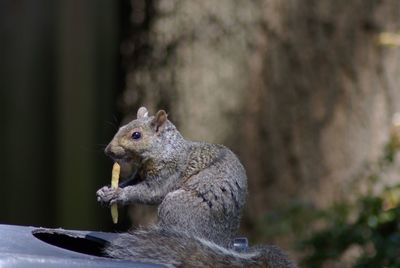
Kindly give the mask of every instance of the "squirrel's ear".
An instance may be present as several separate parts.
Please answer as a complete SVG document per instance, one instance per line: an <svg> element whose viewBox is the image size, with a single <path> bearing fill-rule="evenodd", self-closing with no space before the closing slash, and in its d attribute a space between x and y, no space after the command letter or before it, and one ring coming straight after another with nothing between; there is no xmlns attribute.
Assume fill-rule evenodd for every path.
<svg viewBox="0 0 400 268"><path fill-rule="evenodd" d="M148 116L148 110L144 107L140 107L137 112L137 117L138 119L143 118L149 117Z"/></svg>
<svg viewBox="0 0 400 268"><path fill-rule="evenodd" d="M155 127L156 132L158 132L160 130L167 120L167 114L164 110L160 110L156 113L155 117L152 122Z"/></svg>

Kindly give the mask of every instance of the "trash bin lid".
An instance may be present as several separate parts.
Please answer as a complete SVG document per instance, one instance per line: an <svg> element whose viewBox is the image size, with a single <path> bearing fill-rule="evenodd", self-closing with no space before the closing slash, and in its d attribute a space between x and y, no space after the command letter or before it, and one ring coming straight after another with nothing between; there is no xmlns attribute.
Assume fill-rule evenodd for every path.
<svg viewBox="0 0 400 268"><path fill-rule="evenodd" d="M166 267L161 265L156 264L135 262L108 258L101 255L101 250L105 243L115 238L117 234L102 232L80 231L57 229L51 229L11 225L0 225L0 267L19 267L23 268L50 267L60 267L60 268L77 266L82 267L100 267L98 268L113 267L119 268L126 267L151 268L152 267Z"/></svg>

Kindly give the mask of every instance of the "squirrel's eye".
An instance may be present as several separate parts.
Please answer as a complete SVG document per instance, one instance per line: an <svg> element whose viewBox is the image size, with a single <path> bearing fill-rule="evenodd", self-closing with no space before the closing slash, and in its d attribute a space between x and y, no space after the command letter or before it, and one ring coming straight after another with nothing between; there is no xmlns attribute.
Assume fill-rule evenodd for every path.
<svg viewBox="0 0 400 268"><path fill-rule="evenodd" d="M133 137L131 138L136 140L141 138L141 133L139 132L133 132L131 137Z"/></svg>

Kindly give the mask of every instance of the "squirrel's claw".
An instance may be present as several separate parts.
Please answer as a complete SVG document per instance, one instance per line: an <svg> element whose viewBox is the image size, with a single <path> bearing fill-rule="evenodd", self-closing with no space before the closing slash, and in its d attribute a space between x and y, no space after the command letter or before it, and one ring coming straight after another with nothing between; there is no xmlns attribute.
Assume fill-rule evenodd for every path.
<svg viewBox="0 0 400 268"><path fill-rule="evenodd" d="M104 205L108 205L109 206L113 204L118 202L119 196L121 189L119 188L113 188L105 186L104 186L96 192L97 200L99 202Z"/></svg>

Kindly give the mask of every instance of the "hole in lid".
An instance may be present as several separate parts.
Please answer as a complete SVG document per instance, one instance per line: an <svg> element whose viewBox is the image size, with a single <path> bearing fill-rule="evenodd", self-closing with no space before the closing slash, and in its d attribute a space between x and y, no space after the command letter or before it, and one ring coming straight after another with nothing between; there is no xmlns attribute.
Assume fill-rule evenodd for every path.
<svg viewBox="0 0 400 268"><path fill-rule="evenodd" d="M95 256L104 257L108 257L104 254L103 250L107 242L103 240L99 239L93 239L89 237L81 236L71 233L59 231L42 229L32 231L33 236L42 241L54 246L58 247L72 251Z"/></svg>

